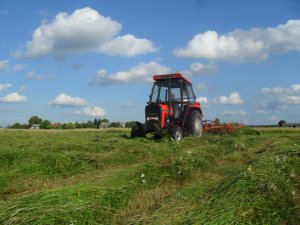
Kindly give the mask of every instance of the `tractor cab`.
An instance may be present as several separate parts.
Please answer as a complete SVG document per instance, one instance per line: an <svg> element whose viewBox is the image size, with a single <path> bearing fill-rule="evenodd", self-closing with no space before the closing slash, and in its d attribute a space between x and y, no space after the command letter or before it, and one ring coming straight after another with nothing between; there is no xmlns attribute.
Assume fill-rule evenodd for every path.
<svg viewBox="0 0 300 225"><path fill-rule="evenodd" d="M200 105L200 103L196 102L196 98L192 88L192 82L179 73L174 74L158 75L153 76L154 81L149 100L145 108L145 124L137 122L132 129L131 135L132 137L139 136L144 136L148 133L154 133L155 137L160 137L163 133L170 132L172 136L177 135L174 139L180 139L185 135L191 134L195 136L198 136L202 134L202 111ZM197 124L195 128L195 118ZM176 134L172 135L175 131Z"/></svg>
<svg viewBox="0 0 300 225"><path fill-rule="evenodd" d="M180 74L172 74L168 75L163 75L153 76L154 82L152 90L148 104L146 107L146 120L151 120L151 114L149 118L149 115L152 107L156 108L155 105L159 105L168 115L169 119L176 120L183 120L185 115L186 110L188 105L196 103L195 95L193 91L191 82L185 78ZM162 121L161 119L161 127L165 127L166 120Z"/></svg>

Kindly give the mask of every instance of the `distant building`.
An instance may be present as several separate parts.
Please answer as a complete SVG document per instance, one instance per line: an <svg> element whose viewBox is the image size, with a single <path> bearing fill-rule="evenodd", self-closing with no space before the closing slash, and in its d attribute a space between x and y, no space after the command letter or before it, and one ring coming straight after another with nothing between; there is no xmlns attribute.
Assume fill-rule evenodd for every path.
<svg viewBox="0 0 300 225"><path fill-rule="evenodd" d="M299 128L300 128L300 123L283 123L282 126L285 127Z"/></svg>
<svg viewBox="0 0 300 225"><path fill-rule="evenodd" d="M32 129L40 129L40 124L34 124L29 128Z"/></svg>
<svg viewBox="0 0 300 225"><path fill-rule="evenodd" d="M51 127L56 128L62 127L61 126L61 124L59 123L55 123L51 124Z"/></svg>
<svg viewBox="0 0 300 225"><path fill-rule="evenodd" d="M108 122L101 122L99 126L99 129L107 129L109 127L110 123Z"/></svg>

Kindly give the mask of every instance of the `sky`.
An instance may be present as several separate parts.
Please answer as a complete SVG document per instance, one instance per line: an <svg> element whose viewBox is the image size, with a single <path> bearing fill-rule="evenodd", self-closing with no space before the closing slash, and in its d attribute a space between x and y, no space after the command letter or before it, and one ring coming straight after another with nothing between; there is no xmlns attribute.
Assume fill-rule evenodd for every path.
<svg viewBox="0 0 300 225"><path fill-rule="evenodd" d="M6 126L15 122L26 123L31 116L35 115L53 122L81 122L105 117L111 121L144 121L144 108L148 100L152 85L152 75L180 72L193 82L194 91L203 108L204 119L213 120L217 118L224 122L236 122L248 124L277 124L281 119L290 122L300 122L300 0L229 0L225 1L215 0L153 0L149 1L129 0L120 1L114 0L62 0L58 1L48 0L0 0L0 126Z"/></svg>

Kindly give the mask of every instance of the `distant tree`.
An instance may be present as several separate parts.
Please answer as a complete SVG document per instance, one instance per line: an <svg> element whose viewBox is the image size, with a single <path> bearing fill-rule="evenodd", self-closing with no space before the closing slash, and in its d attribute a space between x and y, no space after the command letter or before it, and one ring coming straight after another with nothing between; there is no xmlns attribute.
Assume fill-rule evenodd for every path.
<svg viewBox="0 0 300 225"><path fill-rule="evenodd" d="M7 126L7 128L12 129L27 129L28 128L27 124L14 123L14 124Z"/></svg>
<svg viewBox="0 0 300 225"><path fill-rule="evenodd" d="M220 124L221 123L219 118L215 118L214 123L216 124Z"/></svg>
<svg viewBox="0 0 300 225"><path fill-rule="evenodd" d="M135 122L133 121L129 121L131 122L126 122L125 124L125 128L132 128L132 126L133 126Z"/></svg>
<svg viewBox="0 0 300 225"><path fill-rule="evenodd" d="M42 122L40 126L41 129L50 129L51 127L51 122L49 120L46 120L42 121Z"/></svg>
<svg viewBox="0 0 300 225"><path fill-rule="evenodd" d="M87 124L87 128L95 128L96 127L93 123L92 121L88 121Z"/></svg>
<svg viewBox="0 0 300 225"><path fill-rule="evenodd" d="M77 128L82 128L82 124L77 122L76 120L75 127L75 128L79 129Z"/></svg>
<svg viewBox="0 0 300 225"><path fill-rule="evenodd" d="M122 128L123 127L121 123L119 122L112 122L109 126L109 127L116 128Z"/></svg>
<svg viewBox="0 0 300 225"><path fill-rule="evenodd" d="M75 124L73 123L66 123L62 124L61 128L64 129L74 129L75 128Z"/></svg>
<svg viewBox="0 0 300 225"><path fill-rule="evenodd" d="M100 121L102 122L109 122L109 120L105 118Z"/></svg>
<svg viewBox="0 0 300 225"><path fill-rule="evenodd" d="M28 127L30 127L34 124L41 124L43 120L37 116L31 116L28 122Z"/></svg>
<svg viewBox="0 0 300 225"><path fill-rule="evenodd" d="M97 128L98 128L100 124L102 121L102 120L98 118L99 119L95 118L93 122L93 123L96 129Z"/></svg>
<svg viewBox="0 0 300 225"><path fill-rule="evenodd" d="M283 123L284 124L287 122L284 120L280 120L278 123L278 124L279 127L283 127Z"/></svg>

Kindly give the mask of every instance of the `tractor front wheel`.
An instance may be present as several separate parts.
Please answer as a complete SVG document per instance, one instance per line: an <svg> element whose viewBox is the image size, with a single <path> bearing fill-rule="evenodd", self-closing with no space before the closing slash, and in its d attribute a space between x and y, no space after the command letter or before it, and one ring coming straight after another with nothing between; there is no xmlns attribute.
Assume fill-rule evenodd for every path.
<svg viewBox="0 0 300 225"><path fill-rule="evenodd" d="M141 137L145 136L144 125L144 124L137 122L132 126L131 133L131 137L133 138L137 137Z"/></svg>
<svg viewBox="0 0 300 225"><path fill-rule="evenodd" d="M189 128L191 135L195 137L199 137L202 136L203 127L202 126L202 117L199 111L195 110L191 113L191 115L189 121Z"/></svg>
<svg viewBox="0 0 300 225"><path fill-rule="evenodd" d="M180 126L176 125L174 126L173 127L171 131L171 137L176 141L181 141L183 137L182 128Z"/></svg>

